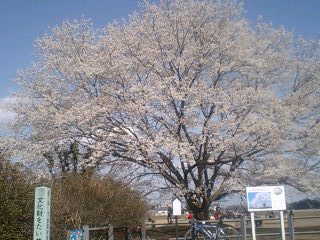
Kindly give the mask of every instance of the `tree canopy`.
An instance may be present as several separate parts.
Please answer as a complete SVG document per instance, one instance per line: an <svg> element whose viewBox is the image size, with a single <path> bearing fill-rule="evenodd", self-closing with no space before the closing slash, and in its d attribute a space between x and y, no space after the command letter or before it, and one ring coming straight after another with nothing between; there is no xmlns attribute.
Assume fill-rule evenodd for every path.
<svg viewBox="0 0 320 240"><path fill-rule="evenodd" d="M165 183L179 195L184 196L197 217L208 218L205 213L211 202L231 193L243 190L245 185L253 185L265 183L280 183L289 184L301 190L319 189L319 182L315 181L319 176L319 111L319 41L296 38L282 28L275 28L262 22L252 25L244 18L241 7L236 1L204 0L162 0L158 5L145 2L138 13L133 13L126 22L109 24L105 29L95 29L89 20L64 22L36 42L38 61L18 75L18 82L23 90L17 96L17 103L12 108L17 114L15 125L15 143L19 151L24 144L24 158L46 162L42 154L58 146L68 145L75 141L85 149L92 149L92 155L78 164L93 167L97 162L115 165L129 163L143 167L151 174L157 174L163 178Z"/></svg>

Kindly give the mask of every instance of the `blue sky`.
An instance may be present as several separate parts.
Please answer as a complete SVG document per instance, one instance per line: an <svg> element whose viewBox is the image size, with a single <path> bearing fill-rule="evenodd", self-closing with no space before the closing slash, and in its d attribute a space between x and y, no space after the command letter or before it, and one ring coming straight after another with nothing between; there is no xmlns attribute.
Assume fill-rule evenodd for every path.
<svg viewBox="0 0 320 240"><path fill-rule="evenodd" d="M12 81L15 77L18 70L25 69L30 66L33 59L33 48L34 40L47 32L49 27L59 25L65 20L79 19L83 17L87 18L91 18L95 26L101 27L115 19L120 19L125 17L133 11L138 9L138 0L31 0L0 0L0 94L0 99L10 96L10 93L18 90ZM254 21L258 15L262 15L265 22L271 22L276 26L284 25L288 30L293 31L297 35L301 35L306 38L315 38L319 36L320 28L320 0L244 0L244 7L246 11L246 16L250 21Z"/></svg>

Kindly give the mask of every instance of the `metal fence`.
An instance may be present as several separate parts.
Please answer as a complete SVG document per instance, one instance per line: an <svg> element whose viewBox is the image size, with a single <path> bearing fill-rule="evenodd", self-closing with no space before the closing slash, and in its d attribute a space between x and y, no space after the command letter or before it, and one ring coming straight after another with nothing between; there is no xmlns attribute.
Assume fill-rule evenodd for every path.
<svg viewBox="0 0 320 240"><path fill-rule="evenodd" d="M292 240L299 239L309 240L312 239L320 239L320 216L314 216L294 217L293 215L289 215L285 220L285 231L286 239ZM261 221L261 226L257 227L256 225L255 229L257 239L271 239L269 240L281 239L281 233L280 218L262 218L258 220ZM239 230L240 232L241 240L247 240L252 238L251 230L251 226L248 226L248 219L244 218L240 220L240 226Z"/></svg>
<svg viewBox="0 0 320 240"><path fill-rule="evenodd" d="M177 239L182 240L184 236L184 232L189 228L188 220L180 219L172 224L162 223L148 223L142 227L138 227L139 231L134 234L131 228L123 227L115 227L110 224L104 227L95 227L83 226L83 240L92 240L96 238L89 236L95 231L105 231L105 237L100 239L114 240L121 239L131 240L135 239L139 239L143 240L148 239ZM285 227L286 239L291 240L320 240L320 216L310 216L296 217L289 215L285 220ZM259 220L255 219L256 223L261 222L255 227L256 237L257 239L268 240L274 240L281 239L281 233L280 218L260 218ZM224 220L224 224L232 226L238 230L240 234L240 240L248 240L252 239L250 219L244 217L240 219L228 219ZM119 228L122 234L116 234L117 232L119 233ZM161 229L164 234L161 237ZM158 235L155 234L157 231Z"/></svg>

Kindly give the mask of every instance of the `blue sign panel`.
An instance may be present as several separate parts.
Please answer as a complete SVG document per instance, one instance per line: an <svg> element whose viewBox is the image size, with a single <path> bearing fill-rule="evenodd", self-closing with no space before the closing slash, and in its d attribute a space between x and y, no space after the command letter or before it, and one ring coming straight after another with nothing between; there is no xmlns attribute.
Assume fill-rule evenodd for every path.
<svg viewBox="0 0 320 240"><path fill-rule="evenodd" d="M69 240L82 240L82 230L80 229L76 229L78 230L69 230L68 239Z"/></svg>

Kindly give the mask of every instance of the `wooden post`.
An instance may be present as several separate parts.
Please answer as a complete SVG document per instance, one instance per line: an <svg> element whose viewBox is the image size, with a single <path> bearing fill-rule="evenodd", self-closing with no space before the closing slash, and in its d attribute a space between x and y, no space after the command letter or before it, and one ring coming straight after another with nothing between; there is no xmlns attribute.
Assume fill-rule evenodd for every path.
<svg viewBox="0 0 320 240"><path fill-rule="evenodd" d="M241 240L247 240L246 231L246 220L247 222L246 216L242 216L241 219L240 224Z"/></svg>
<svg viewBox="0 0 320 240"><path fill-rule="evenodd" d="M108 224L108 231L107 229L108 233L107 231L108 235L108 238L106 239L110 240L114 240L114 232L113 225L112 224Z"/></svg>
<svg viewBox="0 0 320 240"><path fill-rule="evenodd" d="M282 240L285 240L285 231L284 222L284 218L283 211L280 211L280 217L281 231Z"/></svg>
<svg viewBox="0 0 320 240"><path fill-rule="evenodd" d="M288 224L289 236L289 240L295 240L294 231L294 219L292 214L289 214L288 219Z"/></svg>
<svg viewBox="0 0 320 240"><path fill-rule="evenodd" d="M124 239L128 240L132 240L132 228L131 227L127 227L126 230L126 238Z"/></svg>
<svg viewBox="0 0 320 240"><path fill-rule="evenodd" d="M82 226L83 234L83 238L81 239L85 240L89 240L89 226L88 225L84 225Z"/></svg>
<svg viewBox="0 0 320 240"><path fill-rule="evenodd" d="M141 226L140 231L140 239L142 240L146 240L146 237L145 226Z"/></svg>

